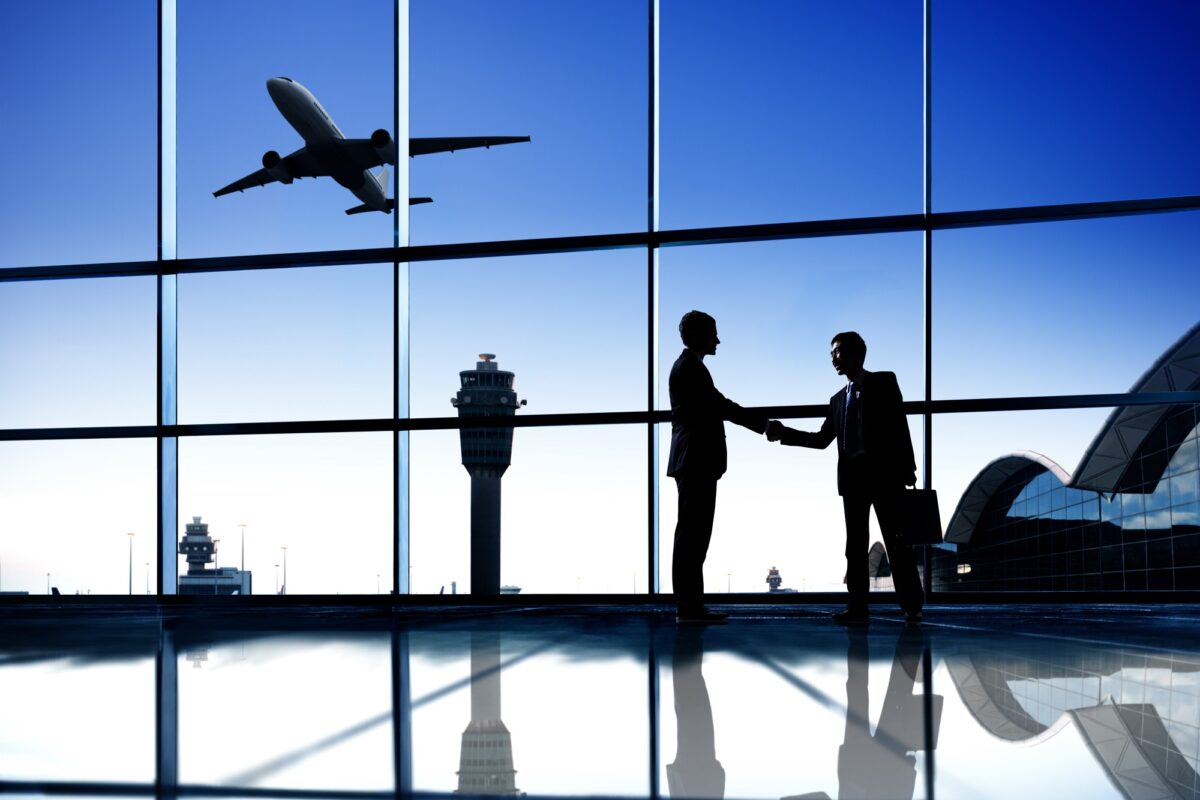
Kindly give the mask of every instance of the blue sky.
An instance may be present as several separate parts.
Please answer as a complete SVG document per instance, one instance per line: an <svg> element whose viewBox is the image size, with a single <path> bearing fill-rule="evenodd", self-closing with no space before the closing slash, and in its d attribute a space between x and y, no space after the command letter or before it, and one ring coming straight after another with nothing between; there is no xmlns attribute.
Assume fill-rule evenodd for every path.
<svg viewBox="0 0 1200 800"><path fill-rule="evenodd" d="M922 207L921 3L728 3L661 0L660 225L670 228L920 212ZM410 159L412 193L436 199L410 212L413 244L634 231L646 227L647 3L637 0L604 5L542 0L501 3L413 2L410 113L412 135L530 134L532 143ZM1200 85L1195 80L1200 11L1192 4L1024 3L934 6L934 207L941 210L1200 194ZM1125 391L1195 320L1200 211L1128 218L940 232L934 237L934 398ZM265 79L286 74L309 87L349 137L393 126L391 5L361 0L350 14L328 15L327 3L178 0L178 239L181 258L390 245L390 218L341 213L359 201L327 179L213 198L211 191L257 168L266 149L289 152L302 144L267 97ZM155 3L141 0L103 6L72 0L50 6L8 5L0 14L0 108L0 266L153 259L155 251ZM923 384L920 234L878 235L661 250L659 407L667 407L665 376L679 348L673 326L690 307L715 314L724 344L709 366L721 390L743 404L822 403L838 385L826 354L833 331L858 328L870 344L869 367L896 370L906 397L919 399ZM448 416L458 372L493 351L533 413L637 410L646 403L646 252L631 250L415 264L410 271L411 405L413 416ZM182 276L179 282L180 422L371 418L390 415L393 311L390 264ZM243 521L254 536L255 590L273 590L273 563L287 544L295 591L374 591L376 573L390 573L390 458L375 436L323 435L276 442L248 437L181 445L180 518L203 515L225 543ZM154 422L154 280L111 278L0 285L0 427L147 424ZM505 580L539 591L644 591L645 433L635 427L519 430L505 487ZM44 591L45 571L63 575L62 590L124 591L129 529L138 528L136 561L153 560L153 511L129 510L152 496L153 456L135 443L0 444L0 587ZM709 583L757 591L772 564L796 587L838 588L841 567L831 454L776 448L740 429L730 429L731 471L722 488ZM1106 414L1104 410L938 418L934 477L947 519L962 487L994 456L1034 448L1072 470ZM420 592L467 583L467 485L453 432L412 435L413 586ZM120 501L93 507L88 527L105 531L99 571L64 559L62 543L78 541L96 473L125 476ZM673 524L674 487L664 481L660 501L664 546ZM52 479L57 458L78 466ZM569 521L578 507L590 509L586 524Z"/></svg>

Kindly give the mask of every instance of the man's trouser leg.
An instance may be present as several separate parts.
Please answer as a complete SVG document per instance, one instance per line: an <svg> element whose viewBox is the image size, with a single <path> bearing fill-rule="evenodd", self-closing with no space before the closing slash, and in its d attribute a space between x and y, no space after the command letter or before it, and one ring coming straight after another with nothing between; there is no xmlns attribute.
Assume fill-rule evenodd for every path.
<svg viewBox="0 0 1200 800"><path fill-rule="evenodd" d="M849 610L856 612L866 612L868 608L868 597L869 585L868 562L869 521L870 499L866 494L843 495L843 502L846 530L846 547L845 551L847 567L846 583L849 596L847 605Z"/></svg>
<svg viewBox="0 0 1200 800"><path fill-rule="evenodd" d="M678 492L678 514L673 547L672 570L673 588L679 607L695 607L701 605L704 590L702 570L712 533L717 483L717 479L691 476L676 476Z"/></svg>
<svg viewBox="0 0 1200 800"><path fill-rule="evenodd" d="M907 542L904 532L901 489L878 493L874 504L891 569L896 593L901 607L906 613L920 613L924 603L924 595L912 548Z"/></svg>

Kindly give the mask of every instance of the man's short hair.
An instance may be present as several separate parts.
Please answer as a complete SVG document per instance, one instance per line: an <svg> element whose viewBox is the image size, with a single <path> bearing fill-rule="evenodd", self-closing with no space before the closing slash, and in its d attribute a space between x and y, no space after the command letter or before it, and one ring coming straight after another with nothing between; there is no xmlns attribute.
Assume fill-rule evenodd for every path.
<svg viewBox="0 0 1200 800"><path fill-rule="evenodd" d="M704 312L696 310L691 310L683 315L678 327L681 338L685 346L689 346L699 338L704 336L716 329L716 322L713 317Z"/></svg>
<svg viewBox="0 0 1200 800"><path fill-rule="evenodd" d="M840 342L843 349L850 350L859 354L865 358L867 351L867 346L861 335L853 331L847 331L838 333L832 337L830 344L832 345L836 342Z"/></svg>

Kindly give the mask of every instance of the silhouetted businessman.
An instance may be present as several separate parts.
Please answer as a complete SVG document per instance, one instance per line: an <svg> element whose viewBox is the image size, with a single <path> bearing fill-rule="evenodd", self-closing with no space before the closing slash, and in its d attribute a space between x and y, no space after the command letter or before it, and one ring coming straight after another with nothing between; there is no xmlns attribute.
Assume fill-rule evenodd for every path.
<svg viewBox="0 0 1200 800"><path fill-rule="evenodd" d="M863 368L867 350L865 342L857 332L838 333L832 340L831 361L836 371L847 378L847 385L831 397L827 416L818 432L797 431L772 420L767 438L789 445L823 449L836 440L838 444L838 492L842 496L846 530L847 588L849 599L847 610L833 615L836 622L868 623L868 571L869 511L873 505L884 541L899 602L911 623L920 623L924 596L911 547L905 539L902 506L904 486L916 484L916 468L910 436L902 408L902 397L894 372L869 372Z"/></svg>
<svg viewBox="0 0 1200 800"><path fill-rule="evenodd" d="M682 626L676 631L671 661L677 736L676 760L666 766L669 794L672 800L683 798L724 798L725 772L715 754L715 735L711 704L702 670L703 652L703 629L693 626Z"/></svg>
<svg viewBox="0 0 1200 800"><path fill-rule="evenodd" d="M674 538L672 577L680 621L717 622L728 615L707 610L703 604L703 567L712 534L717 485L727 466L727 453L723 420L729 420L761 434L765 432L767 421L727 399L716 388L702 359L715 353L719 341L715 319L707 314L693 310L684 315L678 326L685 348L670 370L669 387L672 416L672 434L667 475L676 479L678 491L678 515Z"/></svg>

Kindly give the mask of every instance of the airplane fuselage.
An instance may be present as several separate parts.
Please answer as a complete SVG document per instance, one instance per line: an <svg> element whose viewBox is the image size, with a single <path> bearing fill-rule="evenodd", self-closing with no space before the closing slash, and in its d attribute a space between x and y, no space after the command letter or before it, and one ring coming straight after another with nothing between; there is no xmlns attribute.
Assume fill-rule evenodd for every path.
<svg viewBox="0 0 1200 800"><path fill-rule="evenodd" d="M273 78L267 81L268 92L281 114L304 140L307 150L328 172L338 184L349 190L366 205L376 210L388 212L386 193L378 179L368 170L361 169L343 155L337 145L344 135L318 101L305 87L287 78Z"/></svg>

